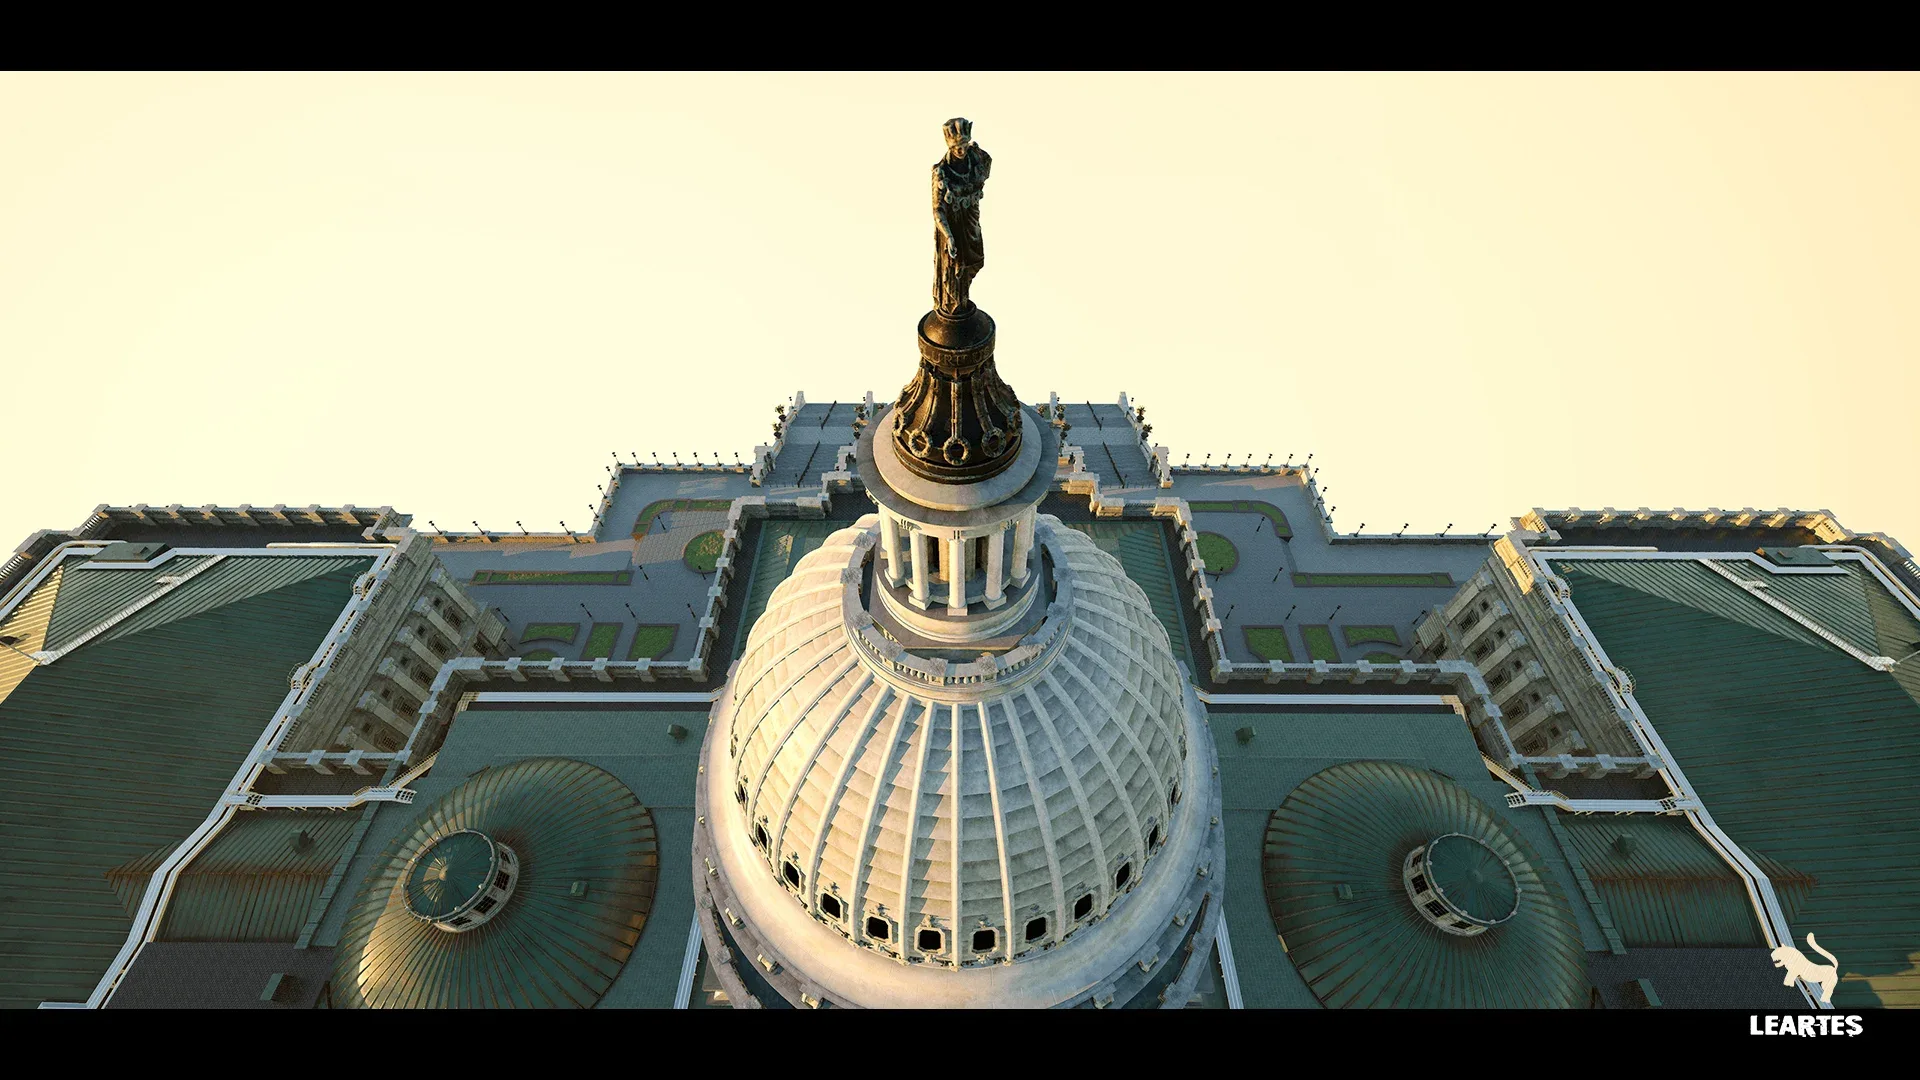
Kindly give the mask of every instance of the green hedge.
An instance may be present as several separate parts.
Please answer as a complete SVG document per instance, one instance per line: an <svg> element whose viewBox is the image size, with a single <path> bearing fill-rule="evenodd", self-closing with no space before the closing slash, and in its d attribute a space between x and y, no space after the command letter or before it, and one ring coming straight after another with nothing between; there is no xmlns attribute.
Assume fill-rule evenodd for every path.
<svg viewBox="0 0 1920 1080"><path fill-rule="evenodd" d="M582 657L584 661L611 657L621 631L623 623L595 623L587 638Z"/></svg>
<svg viewBox="0 0 1920 1080"><path fill-rule="evenodd" d="M1309 660L1322 660L1330 662L1339 662L1339 656L1333 635L1329 627L1318 625L1304 625L1301 629L1302 637L1308 653Z"/></svg>
<svg viewBox="0 0 1920 1080"><path fill-rule="evenodd" d="M1220 534L1207 532L1197 534L1196 543L1200 557L1205 562L1207 571L1222 575L1230 571L1237 565L1238 557L1237 548L1230 539Z"/></svg>
<svg viewBox="0 0 1920 1080"><path fill-rule="evenodd" d="M1348 625L1343 628L1343 636L1348 646L1356 646L1371 643L1379 643L1399 646L1400 640L1396 627L1390 626L1360 626Z"/></svg>
<svg viewBox="0 0 1920 1080"><path fill-rule="evenodd" d="M1282 511L1275 505L1262 501L1189 501L1189 509L1194 512L1233 513L1257 513L1269 518L1276 536L1291 537L1291 529Z"/></svg>
<svg viewBox="0 0 1920 1080"><path fill-rule="evenodd" d="M576 585L628 585L632 576L631 570L609 571L553 571L519 570L511 571L483 570L475 573L470 583L474 585L520 585L539 584Z"/></svg>
<svg viewBox="0 0 1920 1080"><path fill-rule="evenodd" d="M523 654L521 658L525 660L534 661L546 661L554 659L558 657L557 653L551 650L543 649L536 649Z"/></svg>
<svg viewBox="0 0 1920 1080"><path fill-rule="evenodd" d="M1455 583L1448 572L1426 573L1295 573L1290 576L1296 587L1416 587L1453 588Z"/></svg>
<svg viewBox="0 0 1920 1080"><path fill-rule="evenodd" d="M1247 626L1242 629L1248 649L1261 660L1279 660L1290 664L1294 659L1284 626Z"/></svg>
<svg viewBox="0 0 1920 1080"><path fill-rule="evenodd" d="M704 574L713 572L724 549L724 537L721 531L713 530L696 535L688 541L683 550L683 560L688 568L698 573Z"/></svg>
<svg viewBox="0 0 1920 1080"><path fill-rule="evenodd" d="M571 643L575 640L579 624L569 623L531 623L524 628L520 639L522 643L537 640L555 640Z"/></svg>
<svg viewBox="0 0 1920 1080"><path fill-rule="evenodd" d="M644 536L660 513L671 511L727 511L731 506L731 500L721 499L669 499L656 501L643 508L632 533L635 538Z"/></svg>
<svg viewBox="0 0 1920 1080"><path fill-rule="evenodd" d="M677 636L677 624L647 624L638 626L628 654L628 660L647 659L656 659L665 654L671 649Z"/></svg>

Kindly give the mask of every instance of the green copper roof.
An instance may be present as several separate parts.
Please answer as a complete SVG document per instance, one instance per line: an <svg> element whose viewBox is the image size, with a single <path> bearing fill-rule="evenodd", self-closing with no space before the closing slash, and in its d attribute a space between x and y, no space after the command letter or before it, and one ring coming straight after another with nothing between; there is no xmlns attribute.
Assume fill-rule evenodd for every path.
<svg viewBox="0 0 1920 1080"><path fill-rule="evenodd" d="M624 965L651 913L660 864L653 818L628 788L605 770L577 761L542 757L480 771L435 801L383 850L348 916L336 955L334 1003L347 1007L414 1008L592 1007ZM410 914L406 895L422 862L415 857L463 830L476 830L513 849L520 866L513 896L489 921L463 933L443 930ZM456 902L484 852L457 839L446 870L454 885L439 900Z"/></svg>
<svg viewBox="0 0 1920 1080"><path fill-rule="evenodd" d="M1561 814L1560 822L1628 947L1761 947L1765 942L1743 881L1683 816L1629 815L1588 816ZM1753 850L1747 851L1772 883L1790 923L1813 885L1811 878Z"/></svg>
<svg viewBox="0 0 1920 1080"><path fill-rule="evenodd" d="M1128 575L1147 595L1155 615L1167 632L1175 657L1183 662L1191 658L1173 566L1166 545L1164 528L1159 521L1133 522L1064 522L1066 527L1083 533L1101 549L1117 558Z"/></svg>
<svg viewBox="0 0 1920 1080"><path fill-rule="evenodd" d="M1871 655L1879 652L1872 613L1867 600L1866 582L1844 570L1829 574L1776 574L1744 560L1723 560L1715 563L1738 577L1764 585L1769 596L1789 606L1855 647Z"/></svg>
<svg viewBox="0 0 1920 1080"><path fill-rule="evenodd" d="M1816 648L1829 649L1833 647L1787 616L1731 584L1699 562L1675 560L1584 560L1556 563L1564 575L1573 575L1610 582L1677 605L1681 605Z"/></svg>
<svg viewBox="0 0 1920 1080"><path fill-rule="evenodd" d="M821 546L826 537L852 523L842 521L794 520L768 520L761 524L758 548L749 570L751 577L739 629L739 641L743 644L777 586L789 576L799 559Z"/></svg>
<svg viewBox="0 0 1920 1080"><path fill-rule="evenodd" d="M362 556L228 556L215 567L169 589L157 578L185 576L214 557L181 555L146 570L95 569L84 562L64 569L62 586L54 608L46 648L57 649L122 610L150 595L156 598L94 640L109 641L328 574L345 571L362 572L370 563Z"/></svg>
<svg viewBox="0 0 1920 1080"><path fill-rule="evenodd" d="M0 704L0 823L0 897L0 1006L31 1007L43 1001L84 1000L126 938L131 921L106 876L110 870L184 838L204 819L289 690L288 672L310 659L350 598L352 582L370 562L365 557L329 573L110 640L95 639L51 665L29 669ZM201 576L253 575L269 557L235 557ZM87 573L62 568L59 592ZM45 582L26 603L38 606Z"/></svg>
<svg viewBox="0 0 1920 1080"><path fill-rule="evenodd" d="M1744 592L1725 580L1705 604L1682 604L1591 571L1592 563L1561 563L1575 603L1613 662L1632 672L1637 700L1717 822L1733 840L1811 875L1814 885L1790 924L1800 949L1809 930L1841 960L1841 982L1832 999L1836 1007L1920 1004L1920 812L1920 705L1896 677L1875 671L1823 642L1809 645L1793 635L1759 631L1736 613ZM1871 612L1893 638L1920 633L1903 612ZM1802 582L1830 582L1836 604L1859 579L1809 574ZM1644 562L1643 577L1687 563Z"/></svg>
<svg viewBox="0 0 1920 1080"><path fill-rule="evenodd" d="M1463 788L1432 772L1386 761L1359 761L1330 767L1304 780L1269 819L1262 869L1269 906L1293 963L1315 996L1328 1007L1538 1008L1587 1006L1589 996L1578 929L1568 902L1531 845L1501 824L1495 811ZM1511 919L1474 937L1450 936L1416 912L1402 879L1402 863L1413 849L1451 832L1480 841L1508 872L1519 892L1519 909ZM1485 859L1464 848L1447 856L1450 876L1477 903L1491 906L1496 875Z"/></svg>
<svg viewBox="0 0 1920 1080"><path fill-rule="evenodd" d="M354 830L360 815L351 813L273 809L239 812L177 876L157 941L294 942ZM108 879L131 917L141 901L152 874L176 846L172 841L108 873Z"/></svg>

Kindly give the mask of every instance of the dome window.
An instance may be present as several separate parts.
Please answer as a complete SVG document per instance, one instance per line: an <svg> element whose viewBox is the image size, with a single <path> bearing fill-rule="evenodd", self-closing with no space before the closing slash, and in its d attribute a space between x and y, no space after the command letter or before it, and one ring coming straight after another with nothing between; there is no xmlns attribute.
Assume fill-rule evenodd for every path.
<svg viewBox="0 0 1920 1080"><path fill-rule="evenodd" d="M747 801L747 788L744 781L737 784L735 792L736 800L744 806Z"/></svg>
<svg viewBox="0 0 1920 1080"><path fill-rule="evenodd" d="M798 864L790 860L782 863L782 876L790 887L797 888L801 886L803 878Z"/></svg>
<svg viewBox="0 0 1920 1080"><path fill-rule="evenodd" d="M1131 880L1131 862L1124 862L1115 873L1114 884L1116 889L1124 889Z"/></svg>
<svg viewBox="0 0 1920 1080"><path fill-rule="evenodd" d="M943 947L943 935L941 931L935 928L923 927L918 930L916 938L916 945L922 952L935 953L940 952Z"/></svg>
<svg viewBox="0 0 1920 1080"><path fill-rule="evenodd" d="M974 931L972 935L972 950L977 953L988 953L994 951L996 946L997 934L993 928L982 928Z"/></svg>
<svg viewBox="0 0 1920 1080"><path fill-rule="evenodd" d="M754 831L754 841L756 845L764 851L769 845L769 838L763 824L756 824Z"/></svg>
<svg viewBox="0 0 1920 1080"><path fill-rule="evenodd" d="M1073 909L1073 917L1077 920L1086 918L1092 911L1094 903L1094 897L1092 893L1088 893L1081 896L1075 903Z"/></svg>
<svg viewBox="0 0 1920 1080"><path fill-rule="evenodd" d="M869 916L866 921L866 932L867 936L879 941L889 941L891 937L890 926L886 919L878 916Z"/></svg>
<svg viewBox="0 0 1920 1080"><path fill-rule="evenodd" d="M822 893L819 900L820 910L830 918L838 920L843 916L843 908L838 898L828 893Z"/></svg>
<svg viewBox="0 0 1920 1080"><path fill-rule="evenodd" d="M1029 920L1025 928L1025 940L1030 943L1045 937L1047 933L1047 919L1043 916Z"/></svg>
<svg viewBox="0 0 1920 1080"><path fill-rule="evenodd" d="M1147 846L1149 850L1158 846L1160 838L1159 829L1157 824L1150 827L1147 837Z"/></svg>

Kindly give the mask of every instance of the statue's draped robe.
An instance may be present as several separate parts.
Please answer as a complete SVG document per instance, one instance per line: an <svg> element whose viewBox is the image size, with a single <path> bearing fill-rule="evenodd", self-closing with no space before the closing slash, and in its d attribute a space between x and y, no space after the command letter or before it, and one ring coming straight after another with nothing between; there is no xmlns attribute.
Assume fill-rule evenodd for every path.
<svg viewBox="0 0 1920 1080"><path fill-rule="evenodd" d="M945 157L933 167L933 197L935 214L944 216L951 231L958 258L949 259L947 237L936 227L936 275L933 296L937 310L951 315L967 305L971 280L984 265L985 260L979 208L980 200L991 166L990 156L977 145L972 145L958 162Z"/></svg>

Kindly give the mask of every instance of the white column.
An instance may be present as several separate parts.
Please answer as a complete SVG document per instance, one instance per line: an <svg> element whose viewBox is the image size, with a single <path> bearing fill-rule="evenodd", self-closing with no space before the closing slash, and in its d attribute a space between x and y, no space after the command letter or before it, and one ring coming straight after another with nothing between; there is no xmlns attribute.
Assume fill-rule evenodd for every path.
<svg viewBox="0 0 1920 1080"><path fill-rule="evenodd" d="M899 540L900 522L889 514L883 514L881 521L881 534L883 550L887 565L886 582L891 586L898 587L906 577L905 568L902 564Z"/></svg>
<svg viewBox="0 0 1920 1080"><path fill-rule="evenodd" d="M918 529L910 527L908 538L911 551L912 587L911 600L918 608L925 609L929 603L928 568L928 554L926 545L932 541Z"/></svg>
<svg viewBox="0 0 1920 1080"><path fill-rule="evenodd" d="M1005 531L1001 526L988 535L987 564L985 568L985 601L988 608L997 608L1005 603L1003 588L1005 569L1004 563Z"/></svg>
<svg viewBox="0 0 1920 1080"><path fill-rule="evenodd" d="M968 576L967 571L969 538L957 535L948 539L947 557L943 560L946 564L949 590L948 601L948 611L950 615L964 615L967 609L966 590Z"/></svg>
<svg viewBox="0 0 1920 1080"><path fill-rule="evenodd" d="M1034 535L1035 511L1029 510L1018 519L1015 532L1011 579L1015 586L1024 585L1029 577L1030 569L1029 564Z"/></svg>

